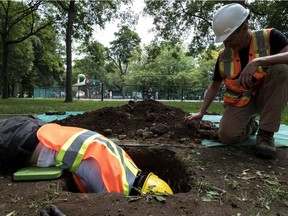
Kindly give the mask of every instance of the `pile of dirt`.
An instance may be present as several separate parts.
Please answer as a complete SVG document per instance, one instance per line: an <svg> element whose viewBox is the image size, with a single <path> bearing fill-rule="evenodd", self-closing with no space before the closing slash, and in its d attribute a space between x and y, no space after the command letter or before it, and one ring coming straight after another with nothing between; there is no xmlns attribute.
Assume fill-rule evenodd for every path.
<svg viewBox="0 0 288 216"><path fill-rule="evenodd" d="M217 139L217 129L214 124L208 121L195 121L185 122L185 116L190 115L179 108L164 105L161 103L153 100L137 101L129 101L127 105L116 107L107 107L94 111L90 111L74 116L70 116L63 120L55 120L54 122L61 125L81 127L95 131L108 137L118 138L120 140L136 140L147 143L167 143L172 144L179 143L183 144L200 143L204 139Z"/></svg>
<svg viewBox="0 0 288 216"><path fill-rule="evenodd" d="M136 216L140 215L147 216L169 215L194 216L214 216L271 215L288 216L288 148L279 148L276 159L267 161L255 157L252 153L252 147L234 146L227 147L207 148L200 144L202 139L217 139L216 134L217 128L210 122L205 121L185 123L184 117L189 114L177 108L164 105L158 102L150 100L137 102L130 101L127 105L116 107L108 107L98 110L87 112L81 115L72 116L60 121L53 121L63 125L76 126L96 131L109 137L118 139L116 143L124 143L135 142L140 144L133 147L123 147L141 170L149 172L153 172L166 181L174 191L174 195L162 197L147 195L135 197L126 197L122 194L117 193L99 194L92 193L88 194L75 192L71 179L71 174L65 172L61 178L53 180L41 181L13 181L11 176L2 174L0 180L0 215L12 216L25 215L40 215L40 211L44 209L48 210L52 204L56 205L65 215L70 216L94 215L103 216Z"/></svg>

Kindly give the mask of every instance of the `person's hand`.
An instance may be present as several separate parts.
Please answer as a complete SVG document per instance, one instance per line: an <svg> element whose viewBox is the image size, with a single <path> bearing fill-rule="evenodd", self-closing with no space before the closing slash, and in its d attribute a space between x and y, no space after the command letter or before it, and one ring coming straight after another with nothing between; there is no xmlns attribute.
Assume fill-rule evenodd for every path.
<svg viewBox="0 0 288 216"><path fill-rule="evenodd" d="M243 87L247 89L252 85L253 76L255 72L256 70L257 72L258 64L257 66L256 61L250 61L242 71L240 74L238 81L238 87L242 86Z"/></svg>
<svg viewBox="0 0 288 216"><path fill-rule="evenodd" d="M202 119L204 115L205 114L200 113L202 112L197 112L196 114L187 116L185 118L185 122L196 120L197 121L203 120Z"/></svg>

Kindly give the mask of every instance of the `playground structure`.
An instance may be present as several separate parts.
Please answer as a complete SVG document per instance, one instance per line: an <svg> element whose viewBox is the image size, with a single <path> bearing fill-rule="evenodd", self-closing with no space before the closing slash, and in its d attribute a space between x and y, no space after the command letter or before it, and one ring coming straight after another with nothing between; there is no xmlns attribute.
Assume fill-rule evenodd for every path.
<svg viewBox="0 0 288 216"><path fill-rule="evenodd" d="M88 79L85 74L78 74L77 79L77 83L76 83L72 85L72 89L75 94L75 97L80 98L88 98L93 99L102 97L101 96L101 87L102 83L98 80L94 79Z"/></svg>

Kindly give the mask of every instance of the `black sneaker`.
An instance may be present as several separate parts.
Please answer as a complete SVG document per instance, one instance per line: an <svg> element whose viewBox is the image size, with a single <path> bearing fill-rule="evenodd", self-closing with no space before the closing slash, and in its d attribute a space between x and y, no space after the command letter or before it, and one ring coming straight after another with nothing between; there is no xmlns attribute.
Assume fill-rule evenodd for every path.
<svg viewBox="0 0 288 216"><path fill-rule="evenodd" d="M265 131L260 129L257 135L256 144L256 146L254 150L254 153L257 157L265 159L274 159L276 156L276 150L277 150L274 143L274 136L273 138L274 133L272 132Z"/></svg>

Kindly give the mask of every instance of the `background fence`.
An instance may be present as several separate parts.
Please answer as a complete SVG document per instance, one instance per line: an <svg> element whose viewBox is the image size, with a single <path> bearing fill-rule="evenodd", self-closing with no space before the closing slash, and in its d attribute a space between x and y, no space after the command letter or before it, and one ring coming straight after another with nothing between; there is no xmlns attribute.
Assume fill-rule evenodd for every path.
<svg viewBox="0 0 288 216"><path fill-rule="evenodd" d="M203 100L205 94L205 90L201 91L195 92L191 90L191 86L186 85L180 86L161 86L163 85L153 86L127 85L123 86L122 90L115 90L108 88L100 83L93 86L80 86L76 88L73 88L73 98L78 99L99 99L103 100L108 99L127 99L144 100L148 99L163 100ZM40 88L34 88L33 95L34 98L65 98L66 92L64 87L42 87ZM215 99L221 101L224 90L221 88L217 95Z"/></svg>

